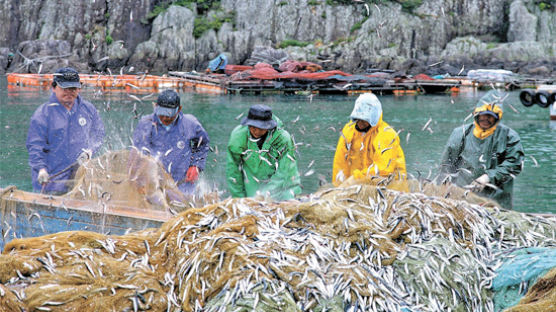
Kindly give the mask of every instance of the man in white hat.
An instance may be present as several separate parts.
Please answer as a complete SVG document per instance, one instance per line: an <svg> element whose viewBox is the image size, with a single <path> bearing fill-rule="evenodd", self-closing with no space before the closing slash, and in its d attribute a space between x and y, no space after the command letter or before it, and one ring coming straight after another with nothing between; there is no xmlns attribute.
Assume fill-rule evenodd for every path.
<svg viewBox="0 0 556 312"><path fill-rule="evenodd" d="M373 176L385 176L394 175L395 179L406 181L406 168L405 159L398 135L394 129L382 120L382 106L377 97L371 93L366 93L359 96L355 103L354 108L350 116L351 120L344 127L338 142L333 165L333 184L337 186L350 177L361 178Z"/></svg>

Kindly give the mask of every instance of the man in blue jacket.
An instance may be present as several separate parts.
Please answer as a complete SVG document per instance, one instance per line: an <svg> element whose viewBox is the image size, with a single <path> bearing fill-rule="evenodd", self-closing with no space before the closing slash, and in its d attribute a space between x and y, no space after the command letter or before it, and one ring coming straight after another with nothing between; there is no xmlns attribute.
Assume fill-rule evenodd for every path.
<svg viewBox="0 0 556 312"><path fill-rule="evenodd" d="M199 172L204 170L207 155L209 148L209 136L198 120L192 114L185 114L181 113L180 96L173 90L165 90L159 94L153 114L145 116L139 121L133 136L134 145L139 151L152 156L161 161L164 167L177 184L180 190L185 194L192 194L195 189L195 183L198 179Z"/></svg>
<svg viewBox="0 0 556 312"><path fill-rule="evenodd" d="M59 194L67 192L69 186L67 182L72 179L78 166L97 152L102 144L105 133L104 126L96 109L90 102L83 100L79 94L81 85L78 72L74 68L66 67L57 70L53 75L52 92L48 102L39 106L31 118L26 144L29 156L29 164L32 170L33 190L48 193Z"/></svg>

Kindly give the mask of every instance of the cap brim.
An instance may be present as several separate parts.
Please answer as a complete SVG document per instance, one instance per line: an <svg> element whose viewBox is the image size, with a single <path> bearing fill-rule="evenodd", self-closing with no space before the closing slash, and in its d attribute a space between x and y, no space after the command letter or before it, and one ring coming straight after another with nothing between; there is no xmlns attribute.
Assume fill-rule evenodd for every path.
<svg viewBox="0 0 556 312"><path fill-rule="evenodd" d="M57 86L64 89L67 88L81 88L82 86L80 82L69 82L65 81L67 82L57 82Z"/></svg>
<svg viewBox="0 0 556 312"><path fill-rule="evenodd" d="M154 111L156 115L161 116L165 116L170 117L174 116L177 112L178 108L169 108L160 106L156 106Z"/></svg>
<svg viewBox="0 0 556 312"><path fill-rule="evenodd" d="M260 120L248 119L248 117L244 117L241 122L241 125L251 126L256 127L261 129L265 129L267 130L275 128L277 125L276 121L273 119L265 121Z"/></svg>
<svg viewBox="0 0 556 312"><path fill-rule="evenodd" d="M479 112L478 116L479 115L488 115L492 116L497 119L500 117L495 113L491 111L488 110L486 111Z"/></svg>

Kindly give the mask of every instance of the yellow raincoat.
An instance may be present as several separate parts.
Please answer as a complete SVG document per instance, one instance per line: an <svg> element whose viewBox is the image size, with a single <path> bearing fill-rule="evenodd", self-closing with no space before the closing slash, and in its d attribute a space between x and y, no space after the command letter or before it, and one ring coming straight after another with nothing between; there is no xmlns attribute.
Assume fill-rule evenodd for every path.
<svg viewBox="0 0 556 312"><path fill-rule="evenodd" d="M367 133L358 132L355 128L356 123L353 121L348 122L344 127L340 136L335 154L333 166L333 184L337 186L350 176L357 178L361 178L367 176L381 176L385 177L394 174L396 179L402 180L406 180L406 172L405 157L401 147L399 137L394 129L384 122L381 115L377 125L372 127Z"/></svg>

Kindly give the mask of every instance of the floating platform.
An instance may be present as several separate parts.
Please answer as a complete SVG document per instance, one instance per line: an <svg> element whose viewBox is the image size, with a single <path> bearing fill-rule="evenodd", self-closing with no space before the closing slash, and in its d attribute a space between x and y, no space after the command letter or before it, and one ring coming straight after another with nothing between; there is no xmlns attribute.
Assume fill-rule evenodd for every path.
<svg viewBox="0 0 556 312"><path fill-rule="evenodd" d="M98 88L105 92L112 91L117 91L139 93L145 92L146 93L156 92L160 90L171 88L178 89L186 87L186 82L181 79L174 77L147 75L111 75L89 74L80 74L80 81L84 87ZM8 86L33 87L50 88L53 78L53 74L29 74L9 73L6 74Z"/></svg>
<svg viewBox="0 0 556 312"><path fill-rule="evenodd" d="M422 80L408 79L401 82L383 79L369 79L373 77L356 75L341 77L334 75L325 79L293 78L289 75L285 78L236 80L230 79L230 76L222 74L212 74L204 75L185 72L177 72L173 71L168 74L173 77L178 77L185 80L194 91L210 91L216 93L225 94L229 93L236 94L251 93L249 94L275 93L294 94L301 91L324 94L354 94L368 92L380 94L389 94L404 93L396 91L410 91L406 93L433 93L453 91L461 86L461 82L457 80Z"/></svg>
<svg viewBox="0 0 556 312"><path fill-rule="evenodd" d="M439 79L433 79L425 75L418 75L414 78L428 78L424 79L396 78L392 79L373 75L352 75L337 71L306 73L284 73L264 75L252 75L246 74L244 78L238 79L236 75L243 72L234 73L234 75L171 71L166 75L161 76L151 75L117 75L79 74L83 87L98 88L104 92L151 93L170 88L174 89L199 93L220 94L293 94L304 92L326 94L344 94L348 95L368 92L399 95L441 93L458 92L460 87L471 87L475 88L492 87L514 89L546 82L531 80L515 81L510 84L505 84L482 82L471 80L464 77L458 77ZM29 74L9 73L7 75L8 88L21 87L34 87L49 88L52 81L52 74Z"/></svg>
<svg viewBox="0 0 556 312"><path fill-rule="evenodd" d="M200 93L221 94L246 94L276 93L293 94L302 91L308 91L313 93L332 94L354 94L366 92L373 92L379 94L391 94L401 91L410 90L406 93L429 93L446 92L461 85L460 81L452 81L406 80L402 82L397 82L381 79L369 80L350 79L350 75L340 80L332 78L324 79L300 79L292 78L232 80L228 75L220 74L203 74L187 72L169 72L169 76L139 75L102 75L80 74L80 80L85 88L98 88L105 92L113 92L150 93L169 88ZM52 81L52 74L30 74L8 73L7 77L8 87L30 87L49 88Z"/></svg>

